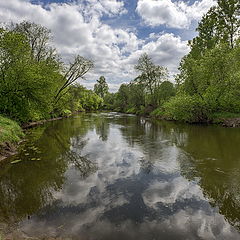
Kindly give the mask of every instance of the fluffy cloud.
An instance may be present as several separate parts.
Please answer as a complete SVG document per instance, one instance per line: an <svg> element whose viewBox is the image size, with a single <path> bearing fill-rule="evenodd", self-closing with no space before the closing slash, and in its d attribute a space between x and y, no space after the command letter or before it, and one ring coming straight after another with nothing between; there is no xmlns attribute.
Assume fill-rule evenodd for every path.
<svg viewBox="0 0 240 240"><path fill-rule="evenodd" d="M86 15L99 14L99 15L106 14L110 16L114 16L113 15L126 13L128 11L124 8L124 4L122 1L112 0L87 0L86 3L85 7L84 5L85 13ZM77 2L81 3L81 1L80 0Z"/></svg>
<svg viewBox="0 0 240 240"><path fill-rule="evenodd" d="M147 25L153 26L164 25L174 28L188 28L193 20L199 20L203 14L207 12L209 8L215 4L215 0L205 0L197 1L191 5L187 5L187 3L183 1L178 1L174 2L171 0L139 0L138 2L136 11L137 11Z"/></svg>
<svg viewBox="0 0 240 240"><path fill-rule="evenodd" d="M51 3L46 5L34 4L29 0L11 0L7 1L0 1L0 22L20 22L24 20L29 20L42 25L52 30L54 44L67 63L74 55L79 54L94 61L95 69L87 75L88 82L83 84L91 88L100 75L104 75L109 83L111 91L116 91L120 83L131 81L137 74L133 67L139 57L142 53L147 52L153 59L156 64L160 64L169 68L171 74L175 74L180 60L189 50L185 41L182 41L181 38L172 34L151 34L148 39L142 39L135 33L126 28L114 27L102 22L103 15L108 18L119 17L127 13L123 1L111 0L87 0L83 5L83 1L76 1L69 3ZM197 3L193 5L197 9L200 3ZM143 0L138 2L138 12L140 4ZM181 10L187 5L182 4Z"/></svg>
<svg viewBox="0 0 240 240"><path fill-rule="evenodd" d="M148 42L143 45L142 48L137 51L133 52L127 59L123 60L124 64L130 66L129 71L130 73L132 68L133 70L133 65L137 62L138 58L144 53L148 53L149 55L153 60L155 64L158 64L168 68L170 72L171 76L172 75L177 73L177 67L182 57L188 53L189 52L189 48L186 41L182 41L180 37L178 37L171 33L171 34L165 33L167 34L157 35L151 35ZM136 73L132 72L132 76Z"/></svg>

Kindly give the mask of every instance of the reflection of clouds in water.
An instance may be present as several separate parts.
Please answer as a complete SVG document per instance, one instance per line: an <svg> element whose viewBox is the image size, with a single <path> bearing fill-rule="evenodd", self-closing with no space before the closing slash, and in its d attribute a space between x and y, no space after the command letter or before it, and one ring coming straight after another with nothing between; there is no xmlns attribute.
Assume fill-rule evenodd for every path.
<svg viewBox="0 0 240 240"><path fill-rule="evenodd" d="M54 196L65 204L78 204L86 202L89 194L92 188L96 187L99 193L103 193L107 185L113 184L118 178L127 178L133 175L137 175L140 170L139 160L143 155L139 149L135 147L134 149L129 147L128 144L123 140L118 128L111 128L111 130L108 139L105 143L99 139L94 131L90 131L85 137L87 140L87 144L82 149L78 149L77 144L71 148L72 150L83 156L87 156L91 160L95 161L97 165L97 171L85 179L82 179L79 173L74 167L70 167L65 174L66 179L62 192L56 192ZM117 198L114 204L118 202Z"/></svg>
<svg viewBox="0 0 240 240"><path fill-rule="evenodd" d="M161 171L161 172L170 174L171 173L175 173L179 171L180 169L180 167L178 159L179 153L179 149L174 146L165 146L159 155L155 155L155 160L154 164L155 168L155 171Z"/></svg>
<svg viewBox="0 0 240 240"><path fill-rule="evenodd" d="M65 174L66 180L64 185L62 191L58 192L55 192L54 197L56 199L61 200L64 205L73 204L78 204L85 203L87 199L87 197L92 187L96 186L97 181L97 177L96 173L93 174L88 177L83 181L79 173L76 169L72 167L72 168L68 169L66 173Z"/></svg>
<svg viewBox="0 0 240 240"><path fill-rule="evenodd" d="M145 126L144 136L131 147L121 130L125 125L110 124L109 134L106 141L102 141L95 130L91 130L82 138L73 138L71 150L80 156L85 156L97 165L97 170L84 179L76 168L71 163L65 174L66 179L62 191L54 193L56 203L51 206L49 212L43 213L42 217L36 216L23 224L24 231L34 235L43 233L47 236L74 236L79 240L101 239L106 240L111 239L122 240L185 239L239 239L239 235L225 220L223 216L218 213L217 209L211 208L201 189L196 183L188 181L180 175L182 159L185 159L184 153L167 139L165 134L159 134L153 139L146 135L151 135L151 124L141 121ZM178 142L183 142L186 136L181 135ZM143 172L150 165L150 171Z"/></svg>
<svg viewBox="0 0 240 240"><path fill-rule="evenodd" d="M84 155L88 155L90 159L94 159L97 163L98 167L98 174L101 181L111 183L115 180L119 178L126 178L134 174L138 173L140 169L139 162L139 158L143 156L140 149L135 147L134 149L129 147L122 137L119 129L115 128L111 128L108 138L107 142L100 141L97 136L94 132L90 132L86 137L89 138L88 144L83 148L82 153Z"/></svg>
<svg viewBox="0 0 240 240"><path fill-rule="evenodd" d="M31 229L32 233L35 234L39 233L41 237L48 236L56 236L60 235L64 237L71 236L75 239L84 240L82 239L115 240L137 240L151 240L155 239L182 240L208 239L209 240L235 240L239 239L238 233L225 221L223 216L217 213L208 214L203 211L194 211L191 209L181 210L175 214L166 218L162 221L148 221L146 218L144 222L137 224L129 220L123 222L119 224L116 224L107 220L96 221L96 218L103 209L97 208L85 212L84 214L70 217L70 221L65 225L63 225L59 222L57 227L43 221L34 222L32 219L30 224L24 229L27 233Z"/></svg>
<svg viewBox="0 0 240 240"><path fill-rule="evenodd" d="M185 179L181 176L180 176L168 181L160 181L162 182L157 181L153 182L153 184L149 186L149 188L142 193L145 204L153 208L157 208L157 203L172 204L173 204L177 201L180 201L186 199L191 199L196 198L194 199L200 200L200 199L204 200L204 197L200 187L192 182L190 182Z"/></svg>
<svg viewBox="0 0 240 240"><path fill-rule="evenodd" d="M223 216L218 213L212 211L207 213L201 210L194 210L190 208L185 209L187 210L181 210L175 214L164 221L163 220L163 225L166 225L174 231L176 230L184 234L189 236L189 239L214 239L218 240L222 239L222 240L226 239L230 240L231 239L240 239L238 234L225 220ZM196 237L190 237L191 235Z"/></svg>

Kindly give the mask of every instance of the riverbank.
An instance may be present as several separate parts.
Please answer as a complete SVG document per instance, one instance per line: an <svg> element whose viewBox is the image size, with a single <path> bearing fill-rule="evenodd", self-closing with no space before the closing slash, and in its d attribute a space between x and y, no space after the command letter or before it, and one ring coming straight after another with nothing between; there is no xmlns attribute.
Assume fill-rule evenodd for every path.
<svg viewBox="0 0 240 240"><path fill-rule="evenodd" d="M9 157L16 154L17 152L17 147L21 140L24 135L24 130L32 128L37 126L42 125L48 122L60 120L68 117L70 116L65 116L44 120L26 123L21 126L17 123L14 121L4 117L0 116L0 162ZM204 123L211 124L215 124L231 128L240 127L240 117L230 118L216 117L211 121L194 123L196 124L200 124ZM167 118L163 116L159 116L155 114L150 114L146 115L136 114L136 115L153 118L161 120L174 121L178 121L176 120Z"/></svg>
<svg viewBox="0 0 240 240"><path fill-rule="evenodd" d="M16 152L17 145L20 141L21 139L24 135L23 131L19 124L16 122L7 118L0 116L0 161L2 161L6 158L17 153Z"/></svg>
<svg viewBox="0 0 240 240"><path fill-rule="evenodd" d="M240 118L217 118L210 121L202 122L195 122L191 123L185 122L187 124L202 124L215 125L219 125L223 127L232 128L236 128L240 127ZM160 120L170 121L181 122L181 121L176 120L167 118L165 117L153 116L149 116L150 118L154 118Z"/></svg>
<svg viewBox="0 0 240 240"><path fill-rule="evenodd" d="M65 116L61 117L58 117L45 120L38 121L26 123L22 124L22 129L28 129L41 125L45 124L45 123L54 121L64 119L62 118L67 118L70 116Z"/></svg>
<svg viewBox="0 0 240 240"><path fill-rule="evenodd" d="M53 118L45 120L38 121L26 123L22 124L21 126L16 122L7 118L0 116L0 162L11 156L16 154L17 152L17 147L21 140L24 136L24 130L32 128L37 126L42 125L48 122L59 120L69 117L70 116L65 116Z"/></svg>
<svg viewBox="0 0 240 240"><path fill-rule="evenodd" d="M131 112L127 111L127 112L118 111L116 112L127 114L134 114L138 116L147 117L159 120L170 121L179 122L183 122L187 124L204 124L215 125L219 125L223 127L234 128L240 127L240 114L228 113L216 113L214 114L207 120L195 122L191 122L183 121L176 119L171 118L165 115L161 112L157 110L154 110L154 111L146 113L141 114L139 113Z"/></svg>

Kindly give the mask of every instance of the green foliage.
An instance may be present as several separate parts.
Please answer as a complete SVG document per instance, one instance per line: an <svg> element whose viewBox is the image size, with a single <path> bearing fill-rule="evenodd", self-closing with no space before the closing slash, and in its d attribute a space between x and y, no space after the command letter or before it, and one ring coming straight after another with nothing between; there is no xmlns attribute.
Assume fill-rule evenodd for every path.
<svg viewBox="0 0 240 240"><path fill-rule="evenodd" d="M0 93L1 97L0 102L0 111L6 115L21 122L24 122L46 117L51 110L51 103L52 97L56 88L57 82L54 81L59 74L57 72L59 69L53 64L46 61L37 62L31 59L31 49L25 36L15 32L3 30L0 37L0 58L1 60L0 65L1 69L0 78Z"/></svg>
<svg viewBox="0 0 240 240"><path fill-rule="evenodd" d="M115 107L114 105L115 109L116 109L121 112L125 112L129 107L130 104L129 99L129 85L125 84L122 84L119 89L117 93L116 92L115 101Z"/></svg>
<svg viewBox="0 0 240 240"><path fill-rule="evenodd" d="M204 122L208 120L208 109L206 103L198 96L197 95L191 96L184 94L180 94L182 95L176 95L178 96L172 98L167 102L163 105L164 113L165 116L170 119L187 122L191 123L200 122Z"/></svg>
<svg viewBox="0 0 240 240"><path fill-rule="evenodd" d="M139 58L137 65L136 63L135 68L135 70L141 73L140 74L140 75L133 81L143 86L145 91L148 95L147 99L149 104L156 106L158 102L158 90L161 83L167 79L168 75L168 70L162 66L156 65L153 63L151 58L145 53Z"/></svg>
<svg viewBox="0 0 240 240"><path fill-rule="evenodd" d="M117 92L114 96L115 100L113 106L115 110L123 112L139 114L140 115L148 115L153 110L164 102L171 97L175 95L175 89L173 84L168 81L165 81L168 75L168 71L164 67L160 66L154 64L151 59L147 54L143 54L139 59L135 69L141 73L138 77L128 84L122 84Z"/></svg>
<svg viewBox="0 0 240 240"><path fill-rule="evenodd" d="M68 88L68 92L61 98L55 106L55 112L56 116L67 116L74 112L94 111L99 109L102 107L103 103L103 99L101 98L96 94L92 91L87 89L81 85L77 83L78 84L72 85Z"/></svg>
<svg viewBox="0 0 240 240"><path fill-rule="evenodd" d="M104 76L101 76L97 82L94 86L94 92L98 95L103 99L104 99L104 98L108 93L109 88L105 78Z"/></svg>
<svg viewBox="0 0 240 240"><path fill-rule="evenodd" d="M81 94L81 98L79 100L80 105L86 110L89 111L95 111L99 109L103 104L103 99L97 95L97 94L90 90L85 89Z"/></svg>
<svg viewBox="0 0 240 240"><path fill-rule="evenodd" d="M127 108L126 113L132 114L135 114L137 112L135 108L133 107L132 107L128 109Z"/></svg>
<svg viewBox="0 0 240 240"><path fill-rule="evenodd" d="M128 84L122 84L116 94L114 94L113 109L117 111L136 114L141 115L148 115L155 109L160 106L169 99L176 94L176 90L174 85L170 81L165 81L159 84L159 86L154 88L154 95L149 94L145 86L142 82L138 82L135 80ZM153 95L155 100L153 101Z"/></svg>
<svg viewBox="0 0 240 240"><path fill-rule="evenodd" d="M113 110L114 108L115 98L115 94L113 93L107 93L107 94L104 99L104 109L109 110Z"/></svg>
<svg viewBox="0 0 240 240"><path fill-rule="evenodd" d="M78 55L74 59L69 65L64 65L61 60L55 49L51 46L49 42L51 38L50 31L38 24L27 22L23 22L11 26L11 28L4 29L0 29L0 112L6 116L19 122L26 122L39 120L57 116L62 116L69 115L71 110L71 112L84 110L80 102L81 94L77 92L86 91L81 87L72 87L76 80L83 77L93 66L92 62ZM97 109L101 101L95 96L90 99L91 101L87 107L93 109Z"/></svg>
<svg viewBox="0 0 240 240"><path fill-rule="evenodd" d="M240 20L240 3L236 0L218 0L217 5L210 9L206 15L201 20L197 29L199 35L190 42L191 52L182 59L179 69L181 73L177 76L178 90L178 95L165 103L163 111L165 115L172 119L190 122L214 121L218 117L216 113L221 113L220 116L229 117L235 114L238 115L240 111L240 47L239 42ZM222 114L225 112L230 114Z"/></svg>
<svg viewBox="0 0 240 240"><path fill-rule="evenodd" d="M176 95L176 90L174 86L174 84L169 81L166 81L162 82L162 83L157 90L157 98L159 102L159 105L161 105L165 102L167 101L172 97Z"/></svg>
<svg viewBox="0 0 240 240"><path fill-rule="evenodd" d="M4 142L18 142L23 135L24 135L21 128L16 122L2 116L0 116L0 144Z"/></svg>
<svg viewBox="0 0 240 240"><path fill-rule="evenodd" d="M156 109L152 112L151 113L150 115L153 117L159 117L157 118L161 117L159 118L165 118L165 112L164 112L162 107L160 107Z"/></svg>

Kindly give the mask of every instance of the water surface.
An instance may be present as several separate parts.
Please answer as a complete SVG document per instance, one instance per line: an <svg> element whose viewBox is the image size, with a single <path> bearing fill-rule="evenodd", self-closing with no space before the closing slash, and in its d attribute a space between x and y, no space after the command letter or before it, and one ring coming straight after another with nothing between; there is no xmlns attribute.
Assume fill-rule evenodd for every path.
<svg viewBox="0 0 240 240"><path fill-rule="evenodd" d="M0 220L9 226L13 225L28 236L41 238L48 237L58 237L83 240L118 240L203 239L240 239L240 129L232 129L213 126L203 126L179 124L169 122L155 121L134 116L114 113L76 115L71 118L49 123L28 132L25 143L20 147L19 154L9 159L9 163L2 165L0 171Z"/></svg>

